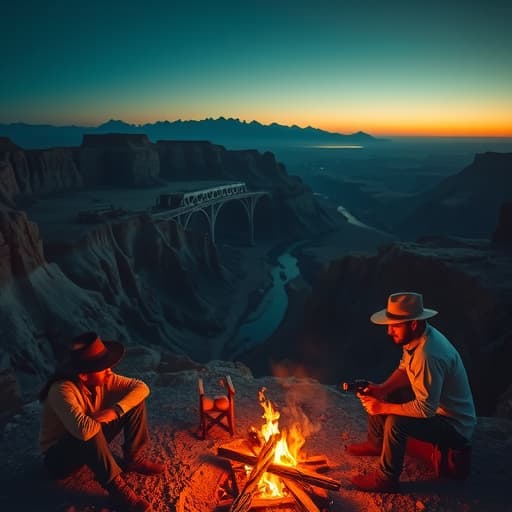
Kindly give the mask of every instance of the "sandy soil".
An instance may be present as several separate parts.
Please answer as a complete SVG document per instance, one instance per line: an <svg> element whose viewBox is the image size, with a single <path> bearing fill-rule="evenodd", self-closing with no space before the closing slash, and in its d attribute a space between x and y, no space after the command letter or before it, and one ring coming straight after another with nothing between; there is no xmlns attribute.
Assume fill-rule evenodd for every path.
<svg viewBox="0 0 512 512"><path fill-rule="evenodd" d="M221 391L218 380L221 375L231 373L236 389L236 438L245 438L251 426L258 428L262 425L262 409L257 400L258 388L267 387L267 396L274 402L281 413L280 427L298 419L309 428L310 434L304 447L308 455L326 455L331 469L325 474L341 483L340 492L330 491L332 501L331 512L382 511L501 511L512 510L509 493L512 453L512 421L481 418L474 441L472 475L465 482L437 480L432 470L424 461L407 457L402 478L402 492L398 494L374 494L361 492L352 488L349 478L354 472L371 470L376 464L376 458L347 456L343 445L365 438L366 417L356 397L307 379L253 378L245 367L216 361L200 372L206 384L206 391L215 394ZM217 446L231 441L229 434L220 429L214 429L205 441L198 437L197 377L198 370L157 375L154 371L141 376L152 386L152 394L147 401L152 439L147 455L167 465L163 476L150 477L128 474L127 479L135 490L151 502L155 511L210 512L214 510L225 461L217 456ZM38 454L37 443L39 404L31 403L6 425L2 433L2 464L0 468L0 509L22 511L106 512L110 511L108 496L93 479L87 467L64 481L52 482L47 476ZM119 454L119 441L115 440L114 449Z"/></svg>

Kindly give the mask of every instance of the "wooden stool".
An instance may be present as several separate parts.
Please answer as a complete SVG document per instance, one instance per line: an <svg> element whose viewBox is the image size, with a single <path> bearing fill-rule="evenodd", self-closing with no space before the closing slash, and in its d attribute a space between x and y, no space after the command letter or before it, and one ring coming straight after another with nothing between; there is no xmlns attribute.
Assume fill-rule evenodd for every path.
<svg viewBox="0 0 512 512"><path fill-rule="evenodd" d="M200 376L198 380L199 400L200 422L200 428L202 435L202 439L205 439L207 433L215 424L228 431L233 437L235 428L234 415L234 401L235 389L232 383L231 377L228 375L222 378L220 383L227 391L227 395L219 395L212 398L205 395L203 380Z"/></svg>

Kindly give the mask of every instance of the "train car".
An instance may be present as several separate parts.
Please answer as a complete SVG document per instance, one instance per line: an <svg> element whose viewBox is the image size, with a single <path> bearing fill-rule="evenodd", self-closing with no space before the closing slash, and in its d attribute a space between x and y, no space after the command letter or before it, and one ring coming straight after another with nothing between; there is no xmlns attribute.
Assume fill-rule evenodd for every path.
<svg viewBox="0 0 512 512"><path fill-rule="evenodd" d="M245 182L237 182L203 189L185 192L177 192L165 194L161 194L157 199L157 208L170 209L174 209L188 206L192 206L220 198L247 192L247 188Z"/></svg>

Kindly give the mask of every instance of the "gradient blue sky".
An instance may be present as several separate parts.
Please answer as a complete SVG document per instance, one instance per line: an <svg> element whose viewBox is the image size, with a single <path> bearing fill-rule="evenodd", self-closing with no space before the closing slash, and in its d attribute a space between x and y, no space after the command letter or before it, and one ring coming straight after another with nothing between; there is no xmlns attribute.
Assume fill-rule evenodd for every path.
<svg viewBox="0 0 512 512"><path fill-rule="evenodd" d="M96 125L113 118L135 123L224 116L270 123L309 125L345 134L361 130L378 135L475 135L512 136L512 2L476 2L310 1L233 2L113 1L17 1L2 7L0 39L2 58L2 78L0 82L0 123L17 122Z"/></svg>

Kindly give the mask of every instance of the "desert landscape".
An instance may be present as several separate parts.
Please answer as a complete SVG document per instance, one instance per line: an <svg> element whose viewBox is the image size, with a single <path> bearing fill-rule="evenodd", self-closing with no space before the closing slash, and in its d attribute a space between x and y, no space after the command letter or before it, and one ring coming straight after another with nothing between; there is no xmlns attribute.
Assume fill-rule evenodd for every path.
<svg viewBox="0 0 512 512"><path fill-rule="evenodd" d="M512 473L512 204L511 3L476 0L467 5L455 2L164 2L29 0L2 4L0 107L0 455L0 509L21 512L118 512L122 509L166 512L512 512L508 489ZM365 441L369 413L374 425L386 416L382 458L349 455L346 446ZM91 456L88 466L59 481L49 479L48 456L59 473L75 447ZM143 461L131 441L144 439L144 411L140 401L145 396L151 441ZM111 443L123 471L121 476L102 437L121 425L133 427ZM41 391L62 374L84 386L63 385L40 403ZM404 404L394 396L396 383L413 386L414 400ZM71 446L53 445L52 418ZM358 396L342 386L360 380L369 383ZM437 446L415 440L410 433L437 440ZM403 442L407 443L404 469L398 479ZM75 365L70 375L67 366L70 347ZM146 383L111 376L111 367L120 374ZM363 453L376 453L376 446L365 445Z"/></svg>
<svg viewBox="0 0 512 512"><path fill-rule="evenodd" d="M397 222L396 213L384 205L392 204L384 184L358 197L360 221L339 212L343 182L320 196L303 183L312 177L293 177L271 152L230 150L210 143L152 142L143 135L117 134L85 139L79 148L26 150L3 138L1 175L2 207L2 385L2 443L5 458L2 505L20 510L60 510L80 512L109 509L108 499L86 468L69 480L52 483L43 469L37 447L39 409L36 394L56 364L62 359L70 336L87 329L100 330L104 338L124 341L129 352L119 371L145 379L153 390L148 404L153 442L150 454L167 466L161 479L130 477L130 483L160 511L215 512L227 464L216 452L232 439L247 440L250 430L262 421L257 391L264 386L281 411L299 414L301 428L308 430L307 453L326 457L319 474L338 482L322 503L331 511L369 510L496 511L507 510L506 483L510 473L512 386L507 368L511 332L507 320L511 314L510 206L507 202L512 153L479 153L468 166L444 179L433 173L433 193L405 189L415 207L403 210L410 223ZM367 419L355 395L341 393L340 381L364 376L378 382L396 365L399 354L386 343L384 331L368 322L369 313L380 308L386 295L398 289L419 289L441 313L433 322L453 339L468 368L479 416L470 478L465 482L437 480L428 460L407 456L401 495L365 494L351 488L350 475L373 468L376 459L351 457L343 452L345 444L364 438ZM188 190L207 190L237 182L246 183L249 191L266 191L254 208L254 243L250 244L248 221L243 209L233 200L217 215L213 244L211 220L200 213L185 226L179 218L165 219L157 207L159 198ZM204 441L198 434L198 377L214 390L223 375L231 375L236 389L236 436L214 428ZM285 314L269 337L247 346L237 333L264 301L267 294L285 277ZM445 218L453 218L449 234L443 233L434 215L425 217L434 235L411 238L405 229L432 200L446 205ZM295 257L299 274L288 280L276 257L283 254ZM379 212L380 224L376 227L364 210ZM466 223L470 212L478 212L482 222ZM121 161L114 173L101 170ZM474 195L492 181L485 194Z"/></svg>

